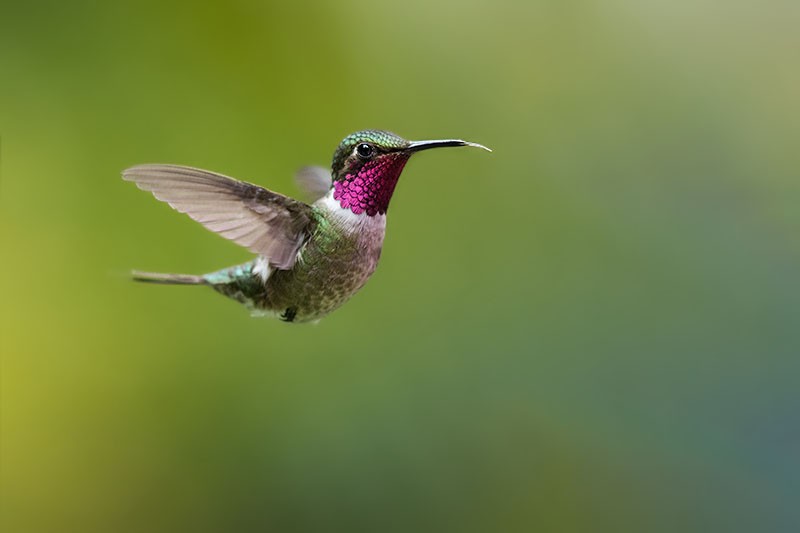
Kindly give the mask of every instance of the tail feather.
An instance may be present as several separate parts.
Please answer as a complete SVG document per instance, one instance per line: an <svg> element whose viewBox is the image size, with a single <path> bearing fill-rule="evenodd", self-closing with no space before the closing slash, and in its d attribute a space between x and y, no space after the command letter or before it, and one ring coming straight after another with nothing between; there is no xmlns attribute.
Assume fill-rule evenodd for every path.
<svg viewBox="0 0 800 533"><path fill-rule="evenodd" d="M141 282L181 285L205 285L209 283L203 276L182 274L161 273L157 273L138 271L135 270L131 272L133 280Z"/></svg>

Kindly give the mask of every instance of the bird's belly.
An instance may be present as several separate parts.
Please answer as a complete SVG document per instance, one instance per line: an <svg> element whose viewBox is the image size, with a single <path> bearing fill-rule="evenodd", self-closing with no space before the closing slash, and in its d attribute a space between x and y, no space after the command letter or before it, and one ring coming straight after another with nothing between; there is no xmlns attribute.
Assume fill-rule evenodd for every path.
<svg viewBox="0 0 800 533"><path fill-rule="evenodd" d="M257 307L277 313L283 320L298 322L314 321L333 311L344 303L364 285L375 270L380 256L382 240L376 243L365 242L361 239L355 239L350 242L336 242L333 246L322 243L310 243L292 270L284 271L274 271L267 280L263 301Z"/></svg>

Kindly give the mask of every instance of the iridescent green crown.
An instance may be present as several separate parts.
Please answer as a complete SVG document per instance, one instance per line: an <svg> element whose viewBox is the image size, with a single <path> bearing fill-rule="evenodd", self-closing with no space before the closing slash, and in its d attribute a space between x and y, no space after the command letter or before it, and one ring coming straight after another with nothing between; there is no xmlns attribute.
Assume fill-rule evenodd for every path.
<svg viewBox="0 0 800 533"><path fill-rule="evenodd" d="M389 150L405 148L410 142L402 138L393 133L380 130L365 130L353 133L344 138L337 148L333 155L332 168L335 174L341 168L347 158L359 143L366 142L375 145L377 148Z"/></svg>

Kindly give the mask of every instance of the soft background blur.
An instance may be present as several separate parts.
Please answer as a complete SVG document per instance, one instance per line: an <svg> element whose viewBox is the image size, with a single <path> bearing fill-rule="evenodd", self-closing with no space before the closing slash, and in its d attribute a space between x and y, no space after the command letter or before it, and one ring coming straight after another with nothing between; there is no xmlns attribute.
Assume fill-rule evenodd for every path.
<svg viewBox="0 0 800 533"><path fill-rule="evenodd" d="M18 2L0 7L0 214L2 233L2 527L4 532L353 531L797 531L800 526L800 321L800 149L800 4L791 2L521 1L349 1L318 5L304 2L126 3ZM300 164L327 164L338 141L350 131L373 127L390 129L410 138L459 137L487 144L496 151L446 150L419 155L408 165L393 202L385 251L378 272L359 295L315 327L248 318L247 310L207 289L135 285L126 279L129 268L200 273L248 260L251 255L119 179L121 169L142 162L173 162L213 169L295 195L291 175Z"/></svg>

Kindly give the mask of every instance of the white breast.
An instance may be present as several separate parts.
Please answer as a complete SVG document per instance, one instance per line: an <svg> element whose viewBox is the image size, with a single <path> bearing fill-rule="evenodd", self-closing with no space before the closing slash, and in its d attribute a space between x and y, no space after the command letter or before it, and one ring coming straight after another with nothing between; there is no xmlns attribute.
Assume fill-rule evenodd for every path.
<svg viewBox="0 0 800 533"><path fill-rule="evenodd" d="M386 214L379 214L371 216L365 213L357 214L353 213L350 209L342 208L338 201L333 198L333 188L326 195L315 202L315 206L327 212L330 216L332 222L348 232L358 234L380 246L382 245L384 235L386 226Z"/></svg>

